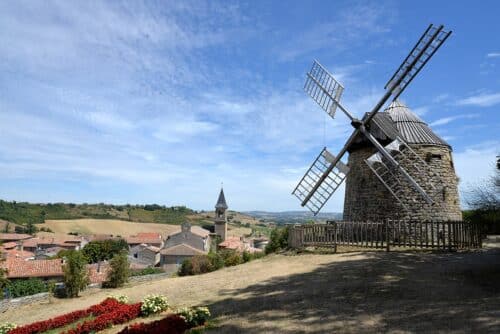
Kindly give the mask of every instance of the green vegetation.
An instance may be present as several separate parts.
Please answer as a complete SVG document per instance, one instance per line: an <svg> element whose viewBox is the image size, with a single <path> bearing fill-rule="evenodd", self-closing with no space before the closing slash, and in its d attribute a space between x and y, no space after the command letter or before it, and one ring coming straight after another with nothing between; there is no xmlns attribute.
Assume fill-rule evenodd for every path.
<svg viewBox="0 0 500 334"><path fill-rule="evenodd" d="M80 291L84 290L89 283L89 279L87 273L87 261L85 257L82 252L76 251L69 251L66 256L66 262L63 266L64 277L65 295L70 298L77 297Z"/></svg>
<svg viewBox="0 0 500 334"><path fill-rule="evenodd" d="M288 227L278 227L274 229L273 229L271 233L269 242L265 250L266 254L268 254L273 253L277 251L286 249L288 246Z"/></svg>
<svg viewBox="0 0 500 334"><path fill-rule="evenodd" d="M142 276L146 275L159 274L164 273L164 270L160 268L152 267L147 267L147 268L136 270L131 271L130 276Z"/></svg>
<svg viewBox="0 0 500 334"><path fill-rule="evenodd" d="M471 209L463 212L463 216L464 220L481 223L483 227L483 233L488 234L500 234L500 157L497 157L495 173L490 178L469 189L469 192L467 198L467 203Z"/></svg>
<svg viewBox="0 0 500 334"><path fill-rule="evenodd" d="M0 200L0 218L21 225L26 226L29 224L40 224L49 219L73 219L84 218L107 219L119 219L138 222L151 223L157 223L180 224L185 222L187 215L195 213L194 211L183 206L178 206L168 207L155 204L139 205L110 205L101 203L97 204L50 203L46 204L35 204L23 202L9 202Z"/></svg>
<svg viewBox="0 0 500 334"><path fill-rule="evenodd" d="M14 298L26 296L49 291L49 287L50 281L49 284L38 278L31 278L26 280L19 280L11 281L7 283L6 288L8 292L9 297Z"/></svg>
<svg viewBox="0 0 500 334"><path fill-rule="evenodd" d="M238 265L266 255L262 253L254 253L244 252L242 253L232 250L225 249L218 252L211 252L206 255L197 255L189 259L184 260L178 272L179 276L196 275L211 272L226 267Z"/></svg>
<svg viewBox="0 0 500 334"><path fill-rule="evenodd" d="M128 250L129 248L127 243L124 239L120 239L112 240L92 241L85 245L82 250L83 255L84 255L89 263L96 263L100 261L108 260L112 258L124 250ZM63 256L65 255L61 254Z"/></svg>
<svg viewBox="0 0 500 334"><path fill-rule="evenodd" d="M127 257L127 253L124 249L114 255L110 262L110 266L111 268L109 274L108 272L107 281L103 283L103 287L108 288L118 288L123 286L127 282L130 275L130 270L129 268L130 264Z"/></svg>

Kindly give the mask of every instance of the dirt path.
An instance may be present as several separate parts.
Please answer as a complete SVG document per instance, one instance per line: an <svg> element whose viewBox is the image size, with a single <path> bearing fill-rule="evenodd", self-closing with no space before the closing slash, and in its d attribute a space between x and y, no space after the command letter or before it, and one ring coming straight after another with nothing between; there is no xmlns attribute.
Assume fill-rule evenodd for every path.
<svg viewBox="0 0 500 334"><path fill-rule="evenodd" d="M174 306L193 305L208 305L221 323L214 333L294 333L423 332L500 332L500 251L494 249L479 252L444 254L420 253L374 252L325 255L272 256L246 264L199 276L174 278L124 288L119 291L137 301L149 293L159 293L167 295ZM39 304L8 311L0 315L0 322L13 321L20 324L47 318L100 302L111 290L84 295L76 300L58 300L51 304Z"/></svg>

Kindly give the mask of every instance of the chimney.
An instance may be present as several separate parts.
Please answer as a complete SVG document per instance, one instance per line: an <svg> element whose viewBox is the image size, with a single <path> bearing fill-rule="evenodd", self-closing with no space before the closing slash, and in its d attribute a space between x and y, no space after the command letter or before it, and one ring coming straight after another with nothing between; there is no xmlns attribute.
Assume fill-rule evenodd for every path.
<svg viewBox="0 0 500 334"><path fill-rule="evenodd" d="M21 240L20 243L20 248L19 248L21 252L24 250L23 244L23 240Z"/></svg>

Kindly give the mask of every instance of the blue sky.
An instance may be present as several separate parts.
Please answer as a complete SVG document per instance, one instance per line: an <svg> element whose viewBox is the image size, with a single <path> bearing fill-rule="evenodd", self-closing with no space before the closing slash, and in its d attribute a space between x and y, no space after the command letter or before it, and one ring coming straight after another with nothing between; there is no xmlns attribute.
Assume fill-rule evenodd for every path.
<svg viewBox="0 0 500 334"><path fill-rule="evenodd" d="M168 205L186 205L195 209L211 209L215 203L222 181L229 206L237 210L296 210L301 208L291 192L310 163L325 144L333 152L338 151L351 130L344 117L332 121L302 90L305 74L314 58L320 60L345 87L343 102L348 109L360 116L370 108L383 93L383 86L429 23L443 24L455 32L400 98L452 145L461 191L492 173L495 156L500 150L500 26L498 1L419 1L417 8L411 1L273 1L224 2L202 1L95 2L91 1L0 1L0 198L8 200L42 202L158 203ZM325 207L324 211L341 211L343 202L342 188Z"/></svg>

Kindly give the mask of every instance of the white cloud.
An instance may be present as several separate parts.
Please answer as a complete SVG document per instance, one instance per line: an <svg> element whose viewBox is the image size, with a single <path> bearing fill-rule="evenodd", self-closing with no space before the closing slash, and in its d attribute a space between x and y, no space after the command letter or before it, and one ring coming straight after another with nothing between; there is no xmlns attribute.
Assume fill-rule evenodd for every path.
<svg viewBox="0 0 500 334"><path fill-rule="evenodd" d="M482 93L475 96L472 96L458 101L457 104L460 105L465 105L483 107L488 107L493 106L500 103L500 93L494 93L490 94L486 93Z"/></svg>
<svg viewBox="0 0 500 334"><path fill-rule="evenodd" d="M445 125L451 122L461 119L469 119L478 117L478 114L467 114L463 115L459 115L441 118L429 124L431 127L436 126Z"/></svg>
<svg viewBox="0 0 500 334"><path fill-rule="evenodd" d="M493 53L488 53L486 57L489 58L495 58L500 57L500 52L491 52Z"/></svg>
<svg viewBox="0 0 500 334"><path fill-rule="evenodd" d="M496 156L500 153L500 141L488 141L466 147L463 151L454 153L454 157L456 172L460 179L459 188L460 189L462 205L465 205L466 196L471 187L479 185L492 175L495 167Z"/></svg>

